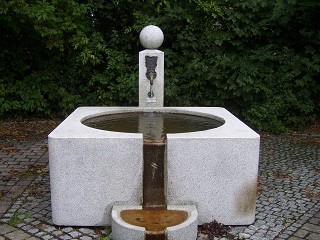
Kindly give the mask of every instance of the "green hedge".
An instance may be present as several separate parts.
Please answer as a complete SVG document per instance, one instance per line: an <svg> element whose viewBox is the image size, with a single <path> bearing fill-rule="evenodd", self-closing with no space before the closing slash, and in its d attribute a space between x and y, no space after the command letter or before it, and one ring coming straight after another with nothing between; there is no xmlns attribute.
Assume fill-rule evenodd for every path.
<svg viewBox="0 0 320 240"><path fill-rule="evenodd" d="M165 51L165 106L220 106L225 107L256 129L275 132L282 132L301 127L319 116L320 97L319 80L319 60L320 24L317 19L320 8L318 1L306 0L301 1L291 0L233 0L221 1L200 0L178 1L173 0L135 1L76 1L72 0L38 1L14 0L0 2L0 30L2 34L0 54L0 112L2 116L15 112L22 114L45 115L66 115L79 106L88 105L138 105L138 52L142 50L138 40L140 29L149 24L156 24L164 31L165 40L160 50Z"/></svg>

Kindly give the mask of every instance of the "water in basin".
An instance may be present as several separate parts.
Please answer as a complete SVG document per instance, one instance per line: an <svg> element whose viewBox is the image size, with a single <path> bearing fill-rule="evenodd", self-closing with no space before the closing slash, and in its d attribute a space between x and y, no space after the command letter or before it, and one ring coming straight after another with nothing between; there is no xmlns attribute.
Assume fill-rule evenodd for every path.
<svg viewBox="0 0 320 240"><path fill-rule="evenodd" d="M131 112L129 113L110 114L88 119L82 122L84 125L98 129L118 132L139 133L143 133L145 140L159 140L164 139L167 133L177 133L201 131L219 127L224 123L216 119L188 114L173 113L155 112Z"/></svg>

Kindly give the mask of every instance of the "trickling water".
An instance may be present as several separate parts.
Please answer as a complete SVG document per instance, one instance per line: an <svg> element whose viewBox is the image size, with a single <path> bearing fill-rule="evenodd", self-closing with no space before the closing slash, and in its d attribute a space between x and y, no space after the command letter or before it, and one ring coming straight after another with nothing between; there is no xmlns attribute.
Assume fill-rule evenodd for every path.
<svg viewBox="0 0 320 240"><path fill-rule="evenodd" d="M165 193L164 189L165 185L165 180L164 173L165 175L166 147L166 142L144 142L143 149L144 166L143 173L143 208L165 208L166 206Z"/></svg>

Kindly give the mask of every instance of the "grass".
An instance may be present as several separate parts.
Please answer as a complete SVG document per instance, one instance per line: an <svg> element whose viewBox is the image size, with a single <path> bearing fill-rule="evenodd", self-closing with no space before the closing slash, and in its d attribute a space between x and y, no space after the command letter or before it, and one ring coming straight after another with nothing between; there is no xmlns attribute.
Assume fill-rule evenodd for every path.
<svg viewBox="0 0 320 240"><path fill-rule="evenodd" d="M26 213L20 212L16 212L9 220L7 223L9 225L14 226L16 225L24 222L24 219L31 218L31 216L24 214Z"/></svg>
<svg viewBox="0 0 320 240"><path fill-rule="evenodd" d="M99 240L109 240L109 237L111 233L111 229L107 227L105 230L106 234L106 237L101 238L103 237L100 237L97 239Z"/></svg>

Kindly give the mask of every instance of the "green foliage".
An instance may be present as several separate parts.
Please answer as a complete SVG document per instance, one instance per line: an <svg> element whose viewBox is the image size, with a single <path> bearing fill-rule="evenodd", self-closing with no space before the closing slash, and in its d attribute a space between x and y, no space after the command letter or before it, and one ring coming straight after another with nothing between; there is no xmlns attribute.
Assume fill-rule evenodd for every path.
<svg viewBox="0 0 320 240"><path fill-rule="evenodd" d="M165 13L159 21L166 34L166 84L172 80L175 84L167 89L167 104L210 106L215 105L225 106L234 113L246 120L253 126L260 130L275 131L287 131L291 128L297 128L314 119L315 114L319 114L318 80L319 76L319 54L314 50L319 48L319 23L315 19L319 4L315 3L308 7L300 2L292 1L268 1L214 1L211 8L204 7L209 1L191 1L185 6L177 2L171 3L171 9L165 9ZM174 89L174 94L170 93L169 88Z"/></svg>
<svg viewBox="0 0 320 240"><path fill-rule="evenodd" d="M31 0L0 0L0 30L2 34L0 41L0 115L12 112L39 114L66 114L81 105L138 105L138 52L142 50L139 41L139 33L144 26L151 24L159 25L165 34L165 40L161 48L165 53L165 105L170 106L224 106L259 130L282 132L302 126L319 114L320 107L319 86L319 60L320 24L317 16L320 9L318 1L306 0L299 1L295 0L278 1L264 0L190 0L186 1L168 0L139 1L125 0L121 1Z"/></svg>
<svg viewBox="0 0 320 240"><path fill-rule="evenodd" d="M11 112L43 114L50 114L59 112L63 114L82 104L94 103L97 97L91 93L87 83L92 73L94 66L101 63L102 56L106 50L106 46L101 35L92 28L92 21L88 15L90 4L83 4L76 1L63 0L49 1L3 1L0 5L0 27L2 34L0 41L2 48L0 54L0 86L1 90L0 97L0 114Z"/></svg>
<svg viewBox="0 0 320 240"><path fill-rule="evenodd" d="M11 217L7 223L12 226L15 226L16 225L24 222L24 219L27 219L32 217L23 212L14 212L14 213Z"/></svg>

